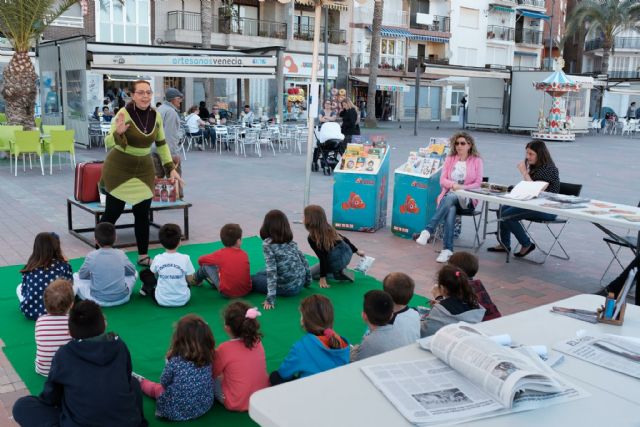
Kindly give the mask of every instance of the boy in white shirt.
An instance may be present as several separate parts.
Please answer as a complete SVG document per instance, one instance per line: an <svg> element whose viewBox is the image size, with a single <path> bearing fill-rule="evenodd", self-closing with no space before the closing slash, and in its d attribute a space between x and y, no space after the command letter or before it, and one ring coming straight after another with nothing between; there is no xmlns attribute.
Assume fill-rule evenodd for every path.
<svg viewBox="0 0 640 427"><path fill-rule="evenodd" d="M154 298L158 304L162 306L174 307L186 305L190 298L190 290L187 284L191 281L195 271L191 261L188 255L178 253L176 249L180 246L182 233L179 226L175 224L164 224L159 231L159 239L166 252L155 256L150 268L157 278L157 285L154 292Z"/></svg>

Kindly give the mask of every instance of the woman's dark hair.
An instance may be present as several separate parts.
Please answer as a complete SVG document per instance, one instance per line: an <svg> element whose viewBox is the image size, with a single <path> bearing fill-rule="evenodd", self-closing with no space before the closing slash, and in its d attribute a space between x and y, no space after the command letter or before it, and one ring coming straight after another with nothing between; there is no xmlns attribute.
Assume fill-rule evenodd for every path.
<svg viewBox="0 0 640 427"><path fill-rule="evenodd" d="M448 264L461 268L467 275L468 278L471 279L478 273L479 265L478 258L474 255L468 252L464 251L457 251L448 259Z"/></svg>
<svg viewBox="0 0 640 427"><path fill-rule="evenodd" d="M317 336L328 336L328 346L333 349L337 349L342 347L341 341L338 335L333 331L334 317L334 310L331 301L325 296L315 294L303 299L300 305L300 312L302 316L302 324L305 330L310 333Z"/></svg>
<svg viewBox="0 0 640 427"><path fill-rule="evenodd" d="M178 356L183 358L184 360L193 362L198 367L202 367L212 363L214 354L215 342L213 335L209 326L200 316L193 314L187 314L180 319L176 325L171 344L166 356L167 359Z"/></svg>
<svg viewBox="0 0 640 427"><path fill-rule="evenodd" d="M50 232L43 232L36 235L33 246L33 251L26 264L20 271L22 273L30 272L38 268L47 268L55 261L65 261L64 256L62 252L58 235Z"/></svg>
<svg viewBox="0 0 640 427"><path fill-rule="evenodd" d="M133 82L131 86L131 93L133 93L137 90L137 86L141 84L145 84L151 87L151 85L149 81L145 80L137 80Z"/></svg>
<svg viewBox="0 0 640 427"><path fill-rule="evenodd" d="M251 308L247 303L240 301L231 303L227 306L224 312L224 322L229 328L234 338L238 338L242 340L246 348L251 349L261 341L263 334L259 331L260 325L257 319L251 319L246 316L247 312Z"/></svg>
<svg viewBox="0 0 640 427"><path fill-rule="evenodd" d="M309 234L310 239L314 242L321 248L326 251L330 251L335 246L336 242L342 240L341 238L333 226L329 224L324 209L318 205L310 205L304 208L304 225Z"/></svg>
<svg viewBox="0 0 640 427"><path fill-rule="evenodd" d="M265 216L260 232L260 236L262 240L270 238L272 242L277 244L288 243L293 240L293 234L287 217L281 210L270 210Z"/></svg>
<svg viewBox="0 0 640 427"><path fill-rule="evenodd" d="M452 265L445 265L438 271L437 280L438 285L446 290L448 297L456 297L473 308L477 308L479 307L476 294L473 291L469 283L468 277L462 269Z"/></svg>
<svg viewBox="0 0 640 427"><path fill-rule="evenodd" d="M544 141L540 140L533 140L526 144L526 149L530 149L536 153L537 159L535 165L531 165L531 169L536 169L546 165L555 166L550 153Z"/></svg>

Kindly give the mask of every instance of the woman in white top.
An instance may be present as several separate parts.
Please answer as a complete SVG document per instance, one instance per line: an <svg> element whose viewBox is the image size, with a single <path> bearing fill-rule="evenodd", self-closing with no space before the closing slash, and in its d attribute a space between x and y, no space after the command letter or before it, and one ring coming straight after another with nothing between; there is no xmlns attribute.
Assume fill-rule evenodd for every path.
<svg viewBox="0 0 640 427"><path fill-rule="evenodd" d="M197 145L199 150L203 151L204 150L204 138L210 141L210 134L209 129L205 127L205 123L200 117L198 113L199 111L199 107L194 105L189 109L188 114L186 118L186 124L188 135L194 137L203 136L203 139L194 139Z"/></svg>

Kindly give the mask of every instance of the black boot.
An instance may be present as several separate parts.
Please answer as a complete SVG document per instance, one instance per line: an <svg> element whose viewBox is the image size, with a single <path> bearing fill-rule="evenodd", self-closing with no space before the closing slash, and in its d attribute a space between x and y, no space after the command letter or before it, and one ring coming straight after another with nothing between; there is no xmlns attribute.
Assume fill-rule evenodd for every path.
<svg viewBox="0 0 640 427"><path fill-rule="evenodd" d="M319 166L318 166L317 162L313 162L311 166L312 173L313 172L317 172L319 170Z"/></svg>

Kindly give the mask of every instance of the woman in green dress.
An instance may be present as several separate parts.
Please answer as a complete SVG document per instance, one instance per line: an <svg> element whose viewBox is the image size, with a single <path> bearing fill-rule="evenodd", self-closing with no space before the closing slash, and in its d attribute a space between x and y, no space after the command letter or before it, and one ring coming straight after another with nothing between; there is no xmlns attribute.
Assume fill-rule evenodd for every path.
<svg viewBox="0 0 640 427"><path fill-rule="evenodd" d="M106 206L101 221L115 224L127 204L132 206L134 218L134 228L138 252L138 264L145 266L151 265L148 253L150 217L150 210L153 194L155 172L151 151L152 144L155 143L167 176L177 180L181 187L184 182L174 167L170 151L165 139L161 115L151 106L152 92L149 82L140 79L133 83L132 94L132 102L121 109L112 121L111 129L105 140L106 147L110 150L105 160L102 173L101 185L106 192Z"/></svg>

